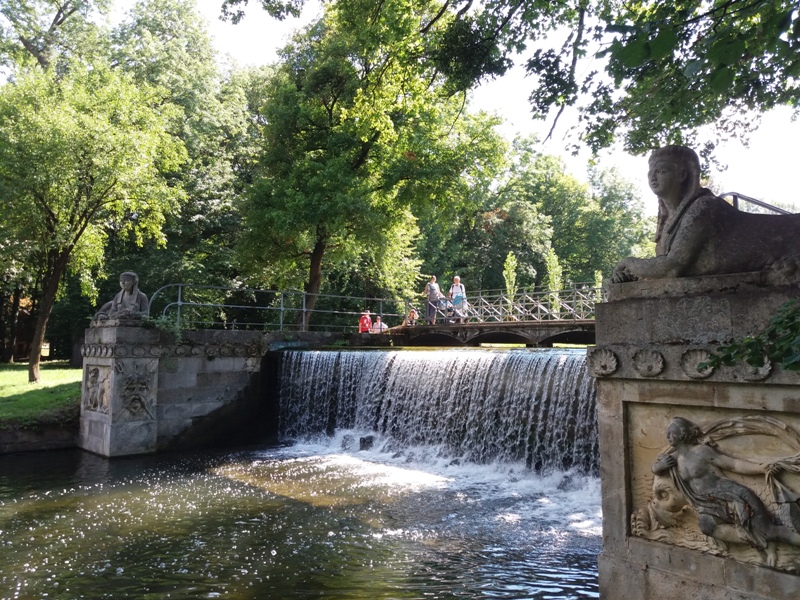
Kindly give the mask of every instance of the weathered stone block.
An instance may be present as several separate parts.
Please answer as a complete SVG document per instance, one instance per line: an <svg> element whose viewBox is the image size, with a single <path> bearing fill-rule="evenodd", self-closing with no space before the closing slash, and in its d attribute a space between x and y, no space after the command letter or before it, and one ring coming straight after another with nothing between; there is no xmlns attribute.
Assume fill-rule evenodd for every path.
<svg viewBox="0 0 800 600"><path fill-rule="evenodd" d="M197 387L222 387L226 386L240 389L247 386L251 378L252 373L239 369L219 372L202 372L197 374L196 383Z"/></svg>
<svg viewBox="0 0 800 600"><path fill-rule="evenodd" d="M786 300L800 295L797 287L763 289L756 274L750 278L730 276L628 283L613 287L609 302L598 307L597 347L589 351L589 364L597 379L605 547L599 561L601 596L606 600L635 598L645 600L683 600L690 597L706 600L756 599L800 597L800 536L792 538L794 527L765 483L766 465L792 461L800 450L800 375L768 365L759 370L743 365L706 370L699 366L720 343L759 331ZM729 495L727 510L735 512L746 496L760 523L771 523L780 513L781 534L766 525L746 525L717 516L700 527L704 509L673 484L674 479L658 475L670 467L664 456L678 456L673 443L684 449L681 460L695 460L697 469L707 469L704 456L725 456L717 464L743 469L741 474L714 465L717 478L701 485L714 486L720 477L725 480ZM667 434L677 416L698 426L707 441L667 441ZM800 476L779 466L771 476L789 490L800 491ZM760 550L747 543L747 527L759 527L769 541ZM740 539L722 542L720 524L739 532ZM723 494L709 487L711 496Z"/></svg>
<svg viewBox="0 0 800 600"><path fill-rule="evenodd" d="M160 389L164 391L180 388L192 387L197 384L197 372L190 370L181 370L174 373L160 373Z"/></svg>

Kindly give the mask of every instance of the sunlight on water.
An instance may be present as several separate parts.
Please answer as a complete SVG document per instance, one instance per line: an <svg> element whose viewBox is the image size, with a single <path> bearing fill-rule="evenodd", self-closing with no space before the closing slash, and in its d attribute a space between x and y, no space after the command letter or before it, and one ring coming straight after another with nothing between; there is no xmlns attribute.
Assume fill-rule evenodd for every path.
<svg viewBox="0 0 800 600"><path fill-rule="evenodd" d="M596 555L600 547L599 485L594 477L560 473L539 478L518 465L458 465L435 461L407 464L404 457L376 451L344 453L333 441L327 446L314 445L202 456L154 457L109 461L83 453L66 453L48 462L30 454L0 459L0 599L181 598L283 599L320 597L366 599L389 598L597 598Z"/></svg>
<svg viewBox="0 0 800 600"><path fill-rule="evenodd" d="M283 435L302 442L286 447L140 457L110 460L78 451L0 456L0 600L165 599L291 600L321 597L346 600L417 599L559 599L598 598L597 555L601 547L600 485L596 473L597 445L594 388L581 354L523 351L409 352L289 352L283 375L281 422Z"/></svg>

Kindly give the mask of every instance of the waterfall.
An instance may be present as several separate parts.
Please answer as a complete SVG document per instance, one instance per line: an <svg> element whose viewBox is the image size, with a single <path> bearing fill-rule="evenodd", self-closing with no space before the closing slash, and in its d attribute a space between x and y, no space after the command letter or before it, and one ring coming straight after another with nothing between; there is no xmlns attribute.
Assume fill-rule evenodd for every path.
<svg viewBox="0 0 800 600"><path fill-rule="evenodd" d="M585 352L570 350L400 350L386 351L285 351L280 370L280 435L286 439L302 439L343 430L378 434L386 451L396 451L416 446L436 446L441 455L478 463L522 461L538 472L575 468L586 473L597 471L598 446L594 381L586 372Z"/></svg>

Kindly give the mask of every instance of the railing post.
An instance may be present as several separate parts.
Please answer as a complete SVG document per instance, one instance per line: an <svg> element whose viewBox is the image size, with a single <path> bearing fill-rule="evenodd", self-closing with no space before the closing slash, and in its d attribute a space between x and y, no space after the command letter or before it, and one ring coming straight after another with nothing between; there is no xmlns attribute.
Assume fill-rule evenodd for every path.
<svg viewBox="0 0 800 600"><path fill-rule="evenodd" d="M178 288L177 313L177 317L176 322L178 330L180 331L182 298L182 293L183 285L179 283Z"/></svg>
<svg viewBox="0 0 800 600"><path fill-rule="evenodd" d="M280 291L280 300L279 323L279 331L283 332L284 316L284 291Z"/></svg>
<svg viewBox="0 0 800 600"><path fill-rule="evenodd" d="M306 301L306 292L303 292L302 301L302 324L301 331L306 331L307 323L306 318L307 320Z"/></svg>

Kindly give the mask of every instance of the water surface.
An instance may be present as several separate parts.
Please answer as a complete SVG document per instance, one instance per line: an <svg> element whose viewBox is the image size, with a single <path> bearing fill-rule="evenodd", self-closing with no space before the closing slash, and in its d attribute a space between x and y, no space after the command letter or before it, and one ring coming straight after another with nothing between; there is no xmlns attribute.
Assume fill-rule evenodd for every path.
<svg viewBox="0 0 800 600"><path fill-rule="evenodd" d="M396 452L342 450L343 437L354 432L341 431L321 444L108 460L79 451L0 456L0 599L159 598L293 599L316 598L365 599L513 598L550 599L597 598L596 556L600 550L599 482L595 477L560 472L538 477L522 463L471 465L443 458L431 448L415 447Z"/></svg>

